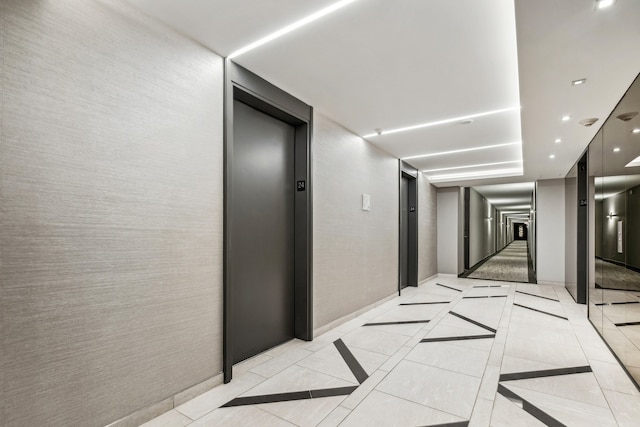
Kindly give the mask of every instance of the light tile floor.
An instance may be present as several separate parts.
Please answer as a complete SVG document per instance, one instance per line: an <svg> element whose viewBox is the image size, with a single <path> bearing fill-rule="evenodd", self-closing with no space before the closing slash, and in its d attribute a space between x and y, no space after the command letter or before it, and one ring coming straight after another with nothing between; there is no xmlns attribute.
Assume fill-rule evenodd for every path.
<svg viewBox="0 0 640 427"><path fill-rule="evenodd" d="M407 288L397 297L309 342L294 340L235 367L233 382L215 388L147 423L144 427L199 426L495 426L640 426L640 394L586 318L586 307L576 305L564 288L538 285L440 277L416 288ZM236 398L249 404L241 406L221 407ZM264 404L264 396L275 401ZM388 323L425 321L429 323ZM308 398L317 394L327 397Z"/></svg>

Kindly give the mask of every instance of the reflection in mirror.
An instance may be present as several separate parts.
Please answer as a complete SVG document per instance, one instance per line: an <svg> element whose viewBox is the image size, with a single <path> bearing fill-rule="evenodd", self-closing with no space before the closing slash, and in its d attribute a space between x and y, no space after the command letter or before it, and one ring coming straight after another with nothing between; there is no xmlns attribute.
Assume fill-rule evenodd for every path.
<svg viewBox="0 0 640 427"><path fill-rule="evenodd" d="M593 286L590 290L589 318L633 378L640 384L640 165L633 162L640 157L640 130L640 114L632 114L640 111L640 78L637 78L615 109L589 147L590 160L595 161L589 172L593 175L593 220L590 226L594 236L594 247Z"/></svg>

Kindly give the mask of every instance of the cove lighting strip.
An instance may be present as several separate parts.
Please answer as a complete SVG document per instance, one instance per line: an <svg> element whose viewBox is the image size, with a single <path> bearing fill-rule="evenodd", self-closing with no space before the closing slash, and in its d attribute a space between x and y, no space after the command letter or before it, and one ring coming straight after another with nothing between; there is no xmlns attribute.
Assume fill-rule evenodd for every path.
<svg viewBox="0 0 640 427"><path fill-rule="evenodd" d="M291 32L301 27L319 19L352 3L358 0L342 0L331 5L300 20L270 34L254 42L235 51L228 56L228 59L232 59L263 45Z"/></svg>
<svg viewBox="0 0 640 427"><path fill-rule="evenodd" d="M461 166L444 168L435 169L427 170L422 171L426 173L435 172L449 170L455 170L471 168L490 166L509 164L518 163L522 163L522 160L518 160L514 161L510 161L478 164Z"/></svg>
<svg viewBox="0 0 640 427"><path fill-rule="evenodd" d="M483 171L450 174L428 175L429 180L433 182L438 181L449 181L464 180L478 178L483 178L507 176L515 176L523 174L523 168L509 168L507 169L503 169Z"/></svg>
<svg viewBox="0 0 640 427"><path fill-rule="evenodd" d="M490 145L486 146L475 147L464 149L454 150L443 152L432 153L407 157L402 158L402 160L406 160L420 158L431 157L443 155L460 153L465 152L481 150L506 146L515 145L521 145L521 140L516 142L506 143Z"/></svg>
<svg viewBox="0 0 640 427"><path fill-rule="evenodd" d="M522 109L518 106L516 107L512 107L489 111L475 114L436 121L399 128L388 130L384 130L363 136L363 138L371 138L376 136L385 135L425 128L445 124L459 122L466 120L512 111Z"/></svg>

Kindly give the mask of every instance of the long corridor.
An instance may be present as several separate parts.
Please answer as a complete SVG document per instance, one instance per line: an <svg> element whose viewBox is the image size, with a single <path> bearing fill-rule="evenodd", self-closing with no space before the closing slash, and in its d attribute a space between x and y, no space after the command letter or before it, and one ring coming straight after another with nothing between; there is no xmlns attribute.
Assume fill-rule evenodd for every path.
<svg viewBox="0 0 640 427"><path fill-rule="evenodd" d="M526 283L530 282L530 277L528 264L527 241L517 240L509 244L504 249L493 256L485 262L468 276L469 278L484 279Z"/></svg>
<svg viewBox="0 0 640 427"><path fill-rule="evenodd" d="M586 318L586 307L575 304L565 288L440 276L416 288L406 288L400 297L395 297L308 342L294 340L235 366L233 382L215 388L147 423L144 427L175 426L436 426L633 426L640 420L640 394Z"/></svg>

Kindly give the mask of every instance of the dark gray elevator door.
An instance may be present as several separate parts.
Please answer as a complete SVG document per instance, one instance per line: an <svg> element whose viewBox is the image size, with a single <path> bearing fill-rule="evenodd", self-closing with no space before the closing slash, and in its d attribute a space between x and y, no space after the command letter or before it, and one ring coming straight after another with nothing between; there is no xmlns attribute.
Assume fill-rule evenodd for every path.
<svg viewBox="0 0 640 427"><path fill-rule="evenodd" d="M401 179L400 198L401 225L400 238L400 264L401 280L400 278L401 287L406 287L408 284L408 261L409 221L409 180L403 176Z"/></svg>
<svg viewBox="0 0 640 427"><path fill-rule="evenodd" d="M234 101L234 110L232 184L232 216L231 220L232 238L231 293L233 357L234 363L241 361L294 337L294 128L290 125L256 110L238 101Z"/></svg>

